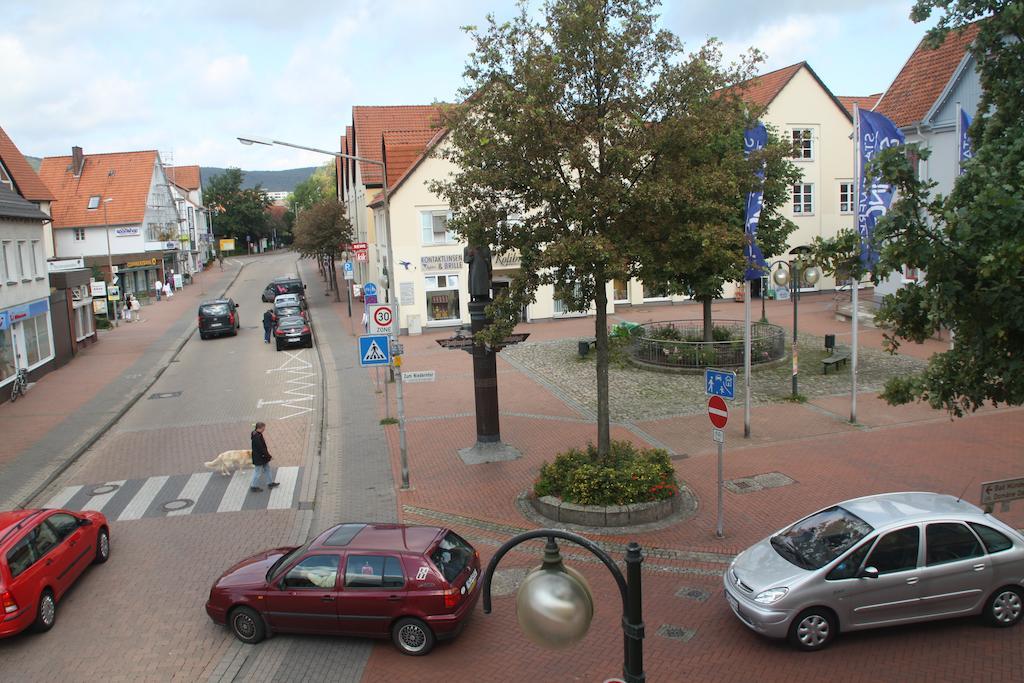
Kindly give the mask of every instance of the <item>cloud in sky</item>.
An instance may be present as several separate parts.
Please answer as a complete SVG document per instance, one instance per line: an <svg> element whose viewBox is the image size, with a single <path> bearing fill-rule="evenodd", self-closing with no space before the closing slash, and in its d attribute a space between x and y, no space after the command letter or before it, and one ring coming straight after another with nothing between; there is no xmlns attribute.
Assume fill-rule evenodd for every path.
<svg viewBox="0 0 1024 683"><path fill-rule="evenodd" d="M453 99L462 82L463 67L472 44L459 26L482 23L488 11L503 20L516 11L511 0L395 0L383 4L362 0L263 0L179 0L173 4L115 0L106 1L8 0L0 28L0 50L4 63L4 84L0 91L0 123L25 153L37 156L67 154L73 144L92 152L150 149L173 153L175 163L269 169L322 164L326 157L279 147L242 147L236 135L264 135L309 146L335 149L355 104L418 104ZM729 0L719 3L669 0L663 7L663 24L694 49L710 35L721 38L727 56L736 56L753 45L768 53L764 71L807 60L836 94L867 94L885 89L926 30L906 19L914 0L864 0L856 5L832 0Z"/></svg>

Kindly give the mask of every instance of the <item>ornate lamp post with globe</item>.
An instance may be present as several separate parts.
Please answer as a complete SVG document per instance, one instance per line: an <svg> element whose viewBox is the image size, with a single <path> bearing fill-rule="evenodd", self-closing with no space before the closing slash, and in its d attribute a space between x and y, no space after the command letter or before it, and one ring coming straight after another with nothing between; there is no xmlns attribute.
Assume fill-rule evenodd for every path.
<svg viewBox="0 0 1024 683"><path fill-rule="evenodd" d="M773 280L778 287L787 287L792 281L791 296L793 303L792 369L792 396L795 400L798 395L798 304L800 296L800 289L803 281L812 286L820 279L821 271L817 266L805 261L803 255L796 255L793 261L788 262L780 260L771 263L770 267L779 266L772 275Z"/></svg>

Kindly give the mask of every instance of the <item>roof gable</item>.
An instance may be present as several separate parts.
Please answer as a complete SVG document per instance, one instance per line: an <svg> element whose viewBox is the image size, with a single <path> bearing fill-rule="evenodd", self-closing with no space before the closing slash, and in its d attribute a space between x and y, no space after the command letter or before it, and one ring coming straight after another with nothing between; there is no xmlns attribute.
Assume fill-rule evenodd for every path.
<svg viewBox="0 0 1024 683"><path fill-rule="evenodd" d="M46 201L54 199L52 192L33 169L4 130L0 127L0 162L10 175L15 187L15 191L25 198L32 201Z"/></svg>
<svg viewBox="0 0 1024 683"><path fill-rule="evenodd" d="M201 183L200 166L196 165L188 166L175 166L165 167L165 171L169 181L182 188L191 191L200 189Z"/></svg>
<svg viewBox="0 0 1024 683"><path fill-rule="evenodd" d="M353 115L354 155L382 162L381 136L384 130L414 130L433 129L440 125L440 105L411 105L407 106L353 106ZM362 183L367 186L380 184L382 180L381 166L364 162L359 162Z"/></svg>
<svg viewBox="0 0 1024 683"><path fill-rule="evenodd" d="M85 155L82 173L76 177L71 172L71 156L45 157L40 164L40 176L55 195L55 201L51 212L55 228L127 224L138 224L144 221L149 193L158 156L156 150ZM105 215L101 206L94 209L88 209L90 197L100 196L100 204L107 198L112 198Z"/></svg>
<svg viewBox="0 0 1024 683"><path fill-rule="evenodd" d="M953 77L978 33L980 22L975 22L958 31L950 31L937 49L930 49L923 38L876 106L875 111L882 113L900 127L909 126L922 121L935 104Z"/></svg>
<svg viewBox="0 0 1024 683"><path fill-rule="evenodd" d="M419 158L423 153L428 143L434 138L438 131L431 129L410 131L384 131L382 135L383 158L385 162L389 188L395 187L405 173Z"/></svg>
<svg viewBox="0 0 1024 683"><path fill-rule="evenodd" d="M837 98L845 110L852 116L855 103L860 109L871 110L877 103L882 94L880 93L868 96L838 96Z"/></svg>
<svg viewBox="0 0 1024 683"><path fill-rule="evenodd" d="M848 119L852 120L852 114L836 96L830 90L807 62L800 62L756 77L727 90L739 89L743 100L750 104L767 107L774 101L801 70L806 70L827 96L832 100L835 105Z"/></svg>

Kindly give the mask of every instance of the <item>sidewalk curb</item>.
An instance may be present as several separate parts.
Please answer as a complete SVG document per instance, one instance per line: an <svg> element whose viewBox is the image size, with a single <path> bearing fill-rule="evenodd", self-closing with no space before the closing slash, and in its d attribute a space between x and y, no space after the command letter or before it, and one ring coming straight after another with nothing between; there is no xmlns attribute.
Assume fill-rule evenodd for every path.
<svg viewBox="0 0 1024 683"><path fill-rule="evenodd" d="M179 342L161 358L153 375L139 391L129 395L115 413L95 430L67 457L27 496L18 501L15 508L24 509L85 453L142 398L159 379L175 357L179 354L187 342L195 333L195 329L191 329L179 338ZM234 284L248 263L242 263L236 273L222 290L218 298L223 296Z"/></svg>

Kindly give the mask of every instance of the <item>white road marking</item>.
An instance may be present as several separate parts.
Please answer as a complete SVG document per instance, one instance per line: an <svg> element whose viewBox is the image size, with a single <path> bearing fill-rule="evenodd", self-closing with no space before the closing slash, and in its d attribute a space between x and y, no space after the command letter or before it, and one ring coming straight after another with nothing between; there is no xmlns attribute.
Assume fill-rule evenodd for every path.
<svg viewBox="0 0 1024 683"><path fill-rule="evenodd" d="M267 374L278 372L284 372L294 376L284 382L290 387L282 392L290 398L269 400L259 399L256 407L260 408L270 405L282 405L295 411L276 419L285 420L314 411L311 405L296 405L313 401L317 395L308 391L316 384L308 380L316 375L309 370L313 367L311 363L303 358L303 352L284 351L287 357L280 367L266 370Z"/></svg>
<svg viewBox="0 0 1024 683"><path fill-rule="evenodd" d="M98 485L97 487L107 485L116 485L115 489L107 493L91 496L90 500L82 507L83 511L89 510L94 511L102 511L102 509L117 493L122 485L126 484L126 480L121 480L117 481L113 481Z"/></svg>
<svg viewBox="0 0 1024 683"><path fill-rule="evenodd" d="M225 493L218 507L217 512L239 511L241 510L250 487L252 475L251 471L235 471Z"/></svg>
<svg viewBox="0 0 1024 683"><path fill-rule="evenodd" d="M117 521L140 519L147 510L169 477L167 476L156 476L146 480L141 488L117 518Z"/></svg>
<svg viewBox="0 0 1024 683"><path fill-rule="evenodd" d="M46 508L63 508L67 503L83 486L68 486L48 501L43 507Z"/></svg>
<svg viewBox="0 0 1024 683"><path fill-rule="evenodd" d="M197 501L213 475L213 472L202 472L200 473L193 473L181 491L177 496L178 499L188 499ZM167 516L178 516L191 514L194 508L194 503L188 507L178 510L167 511Z"/></svg>
<svg viewBox="0 0 1024 683"><path fill-rule="evenodd" d="M298 472L298 467L293 466L289 467L280 467L275 473L275 479L280 485L272 490L267 509L287 509L291 507L295 487L297 482Z"/></svg>

